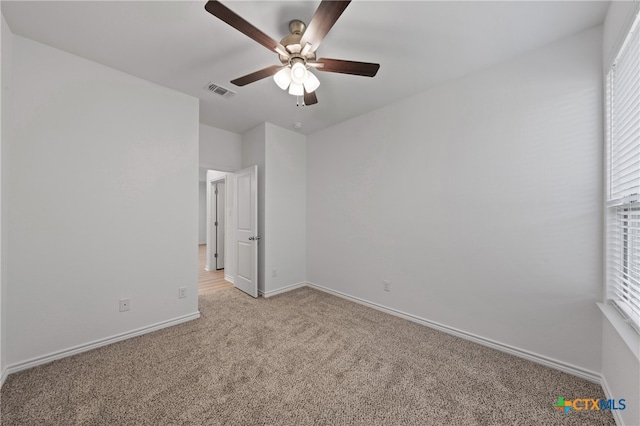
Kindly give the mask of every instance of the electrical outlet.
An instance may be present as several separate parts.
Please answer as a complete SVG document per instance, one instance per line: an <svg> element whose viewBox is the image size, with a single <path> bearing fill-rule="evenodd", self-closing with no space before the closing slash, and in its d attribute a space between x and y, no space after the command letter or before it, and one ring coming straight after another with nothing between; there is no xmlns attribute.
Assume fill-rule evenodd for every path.
<svg viewBox="0 0 640 426"><path fill-rule="evenodd" d="M129 311L130 309L130 299L128 298L123 298L125 299L120 299L119 304L119 310L120 312Z"/></svg>
<svg viewBox="0 0 640 426"><path fill-rule="evenodd" d="M387 280L384 280L383 283L383 290L387 292L390 292L391 290L391 282Z"/></svg>
<svg viewBox="0 0 640 426"><path fill-rule="evenodd" d="M272 277L277 277L277 272L276 268L273 268L272 271Z"/></svg>
<svg viewBox="0 0 640 426"><path fill-rule="evenodd" d="M179 294L178 297L181 298L186 298L187 287L181 287L177 290L179 290Z"/></svg>

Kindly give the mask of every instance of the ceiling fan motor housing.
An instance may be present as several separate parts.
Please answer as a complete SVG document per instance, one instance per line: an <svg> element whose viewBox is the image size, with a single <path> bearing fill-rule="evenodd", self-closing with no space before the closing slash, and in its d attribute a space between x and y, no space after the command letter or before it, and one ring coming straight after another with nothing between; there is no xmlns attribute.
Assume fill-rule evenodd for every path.
<svg viewBox="0 0 640 426"><path fill-rule="evenodd" d="M283 65L293 65L293 59L297 58L301 59L306 63L308 61L315 61L316 57L315 52L309 51L305 55L301 55L302 47L300 41L307 25L301 20L292 20L289 24L289 29L291 33L283 38L280 43L282 44L290 55L289 56L279 55L279 59Z"/></svg>
<svg viewBox="0 0 640 426"><path fill-rule="evenodd" d="M306 25L303 21L295 19L295 20L290 21L289 26L289 30L291 34L297 34L302 35L306 29Z"/></svg>

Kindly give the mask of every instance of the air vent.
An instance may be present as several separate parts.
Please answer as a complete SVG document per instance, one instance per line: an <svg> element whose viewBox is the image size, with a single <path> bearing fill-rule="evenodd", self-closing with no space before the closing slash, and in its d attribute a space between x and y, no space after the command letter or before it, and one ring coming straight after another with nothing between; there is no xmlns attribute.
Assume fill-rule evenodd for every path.
<svg viewBox="0 0 640 426"><path fill-rule="evenodd" d="M211 82L205 88L205 89L218 95L222 96L226 98L232 97L235 93L235 92Z"/></svg>

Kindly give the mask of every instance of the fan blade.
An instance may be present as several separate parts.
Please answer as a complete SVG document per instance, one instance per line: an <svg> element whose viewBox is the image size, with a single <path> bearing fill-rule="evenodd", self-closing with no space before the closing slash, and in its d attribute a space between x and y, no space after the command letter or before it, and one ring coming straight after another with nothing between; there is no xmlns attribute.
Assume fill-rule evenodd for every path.
<svg viewBox="0 0 640 426"><path fill-rule="evenodd" d="M236 79L231 81L232 84L239 86L243 86L265 78L273 75L283 67L275 65L260 70Z"/></svg>
<svg viewBox="0 0 640 426"><path fill-rule="evenodd" d="M319 6L302 36L300 43L302 47L307 43L311 44L311 51L315 52L329 31L346 8L351 1L343 1L323 0Z"/></svg>
<svg viewBox="0 0 640 426"><path fill-rule="evenodd" d="M307 106L315 104L317 104L318 101L316 96L315 91L310 93L307 93L305 89L304 96L304 104Z"/></svg>
<svg viewBox="0 0 640 426"><path fill-rule="evenodd" d="M287 52L282 45L248 22L218 1L211 0L206 3L205 8L208 12L267 48L271 51L275 51L277 47L283 52Z"/></svg>
<svg viewBox="0 0 640 426"><path fill-rule="evenodd" d="M361 76L374 77L379 69L381 65L374 63L360 62L336 59L320 58L315 62L322 65L315 68L319 71L326 72L331 72L349 74Z"/></svg>

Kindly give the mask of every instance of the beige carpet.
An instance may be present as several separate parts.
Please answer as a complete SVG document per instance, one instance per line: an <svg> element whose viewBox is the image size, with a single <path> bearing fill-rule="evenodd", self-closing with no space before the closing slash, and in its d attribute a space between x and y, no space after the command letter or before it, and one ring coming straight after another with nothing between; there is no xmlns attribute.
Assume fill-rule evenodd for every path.
<svg viewBox="0 0 640 426"><path fill-rule="evenodd" d="M600 386L571 376L308 288L303 288L268 299L253 299L232 288L200 296L201 319L71 357L9 376L1 392L2 425L356 425L614 425L610 412L571 412L565 415L552 408L559 395L568 399L605 397Z"/></svg>

